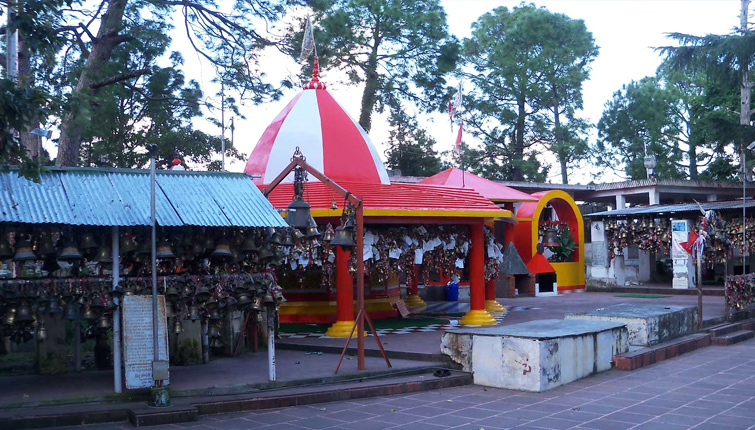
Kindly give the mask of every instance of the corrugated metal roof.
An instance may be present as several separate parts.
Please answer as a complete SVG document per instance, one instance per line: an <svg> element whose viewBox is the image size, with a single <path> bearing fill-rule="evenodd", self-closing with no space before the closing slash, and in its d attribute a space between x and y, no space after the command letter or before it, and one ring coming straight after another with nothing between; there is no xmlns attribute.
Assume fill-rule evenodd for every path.
<svg viewBox="0 0 755 430"><path fill-rule="evenodd" d="M0 222L38 223L103 226L134 226L150 224L149 170L115 169L52 168L41 174L39 184L18 176L15 170L0 173ZM236 173L169 171L158 171L156 182L156 214L158 224L164 226L260 227L267 226L286 226L285 222L271 204L253 184L247 175Z"/></svg>
<svg viewBox="0 0 755 430"><path fill-rule="evenodd" d="M616 210L599 212L583 215L587 217L611 217L659 214L693 212L700 212L701 206L704 211L713 210L721 211L722 210L741 210L743 206L743 202L739 201L700 202L700 204L694 203L688 203L645 206L638 206ZM745 201L744 206L746 208L755 207L755 201Z"/></svg>

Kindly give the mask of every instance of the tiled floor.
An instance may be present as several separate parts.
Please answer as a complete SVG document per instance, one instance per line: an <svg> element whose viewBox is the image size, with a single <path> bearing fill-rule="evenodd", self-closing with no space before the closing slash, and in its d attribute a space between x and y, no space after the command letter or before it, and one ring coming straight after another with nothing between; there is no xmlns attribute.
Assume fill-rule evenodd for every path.
<svg viewBox="0 0 755 430"><path fill-rule="evenodd" d="M544 393L530 393L471 386L413 394L245 413L202 416L198 422L182 425L151 427L152 430L173 429L351 429L355 430L400 429L414 430L433 429L493 430L510 428L535 429L675 430L679 429L718 430L755 429L755 339L728 347L709 347L632 372L611 371L575 382ZM131 428L125 424L105 426L83 426L79 429Z"/></svg>

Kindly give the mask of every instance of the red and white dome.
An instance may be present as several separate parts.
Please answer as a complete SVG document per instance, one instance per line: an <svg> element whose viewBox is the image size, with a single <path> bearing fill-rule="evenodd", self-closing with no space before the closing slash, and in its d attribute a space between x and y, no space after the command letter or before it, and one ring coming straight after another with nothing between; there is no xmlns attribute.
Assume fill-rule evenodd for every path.
<svg viewBox="0 0 755 430"><path fill-rule="evenodd" d="M254 149L245 167L245 173L252 175L261 175L253 181L259 185L268 184L276 178L289 163L297 146L306 158L307 163L334 181L382 184L390 184L386 169L369 137L362 127L349 115L327 91L324 83L319 82L316 61L313 79L278 115L264 132ZM291 182L294 176L290 174L286 181Z"/></svg>

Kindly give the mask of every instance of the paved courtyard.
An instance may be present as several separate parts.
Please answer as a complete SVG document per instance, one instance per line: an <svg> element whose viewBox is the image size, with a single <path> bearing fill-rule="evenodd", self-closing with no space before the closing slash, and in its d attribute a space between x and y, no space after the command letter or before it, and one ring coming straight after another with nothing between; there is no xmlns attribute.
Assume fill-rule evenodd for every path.
<svg viewBox="0 0 755 430"><path fill-rule="evenodd" d="M708 347L655 365L631 372L613 370L563 386L545 393L529 393L471 386L413 394L254 412L204 416L196 423L149 427L154 430L173 429L344 429L365 430L382 429L433 430L448 429L563 429L648 430L715 429L720 430L755 429L755 339L728 347ZM133 428L128 423L93 426L63 427L59 429L74 429Z"/></svg>

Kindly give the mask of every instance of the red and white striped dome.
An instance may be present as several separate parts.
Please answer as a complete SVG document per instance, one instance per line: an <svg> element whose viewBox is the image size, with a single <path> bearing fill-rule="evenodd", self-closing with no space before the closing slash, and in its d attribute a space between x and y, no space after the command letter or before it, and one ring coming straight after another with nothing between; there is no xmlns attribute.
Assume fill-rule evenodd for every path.
<svg viewBox="0 0 755 430"><path fill-rule="evenodd" d="M382 184L390 184L386 169L369 137L362 127L348 114L328 92L318 78L317 61L315 61L314 77L310 83L304 86L304 90L295 96L266 129L254 149L245 167L245 173L253 175L261 175L253 181L259 185L268 184L275 179L289 163L297 147L306 158L307 163L334 181ZM290 174L286 181L291 182L294 176Z"/></svg>

